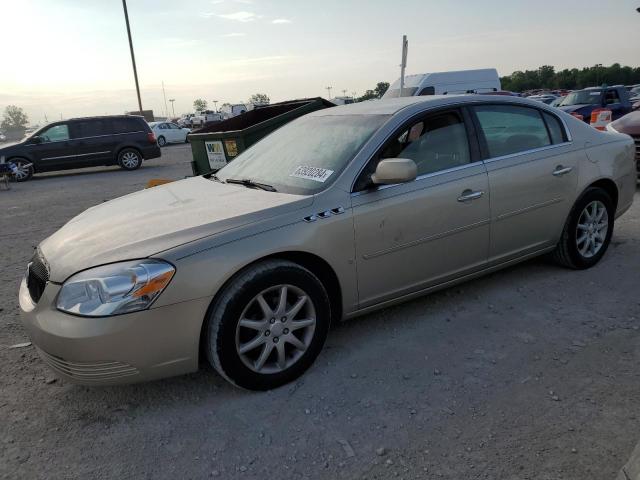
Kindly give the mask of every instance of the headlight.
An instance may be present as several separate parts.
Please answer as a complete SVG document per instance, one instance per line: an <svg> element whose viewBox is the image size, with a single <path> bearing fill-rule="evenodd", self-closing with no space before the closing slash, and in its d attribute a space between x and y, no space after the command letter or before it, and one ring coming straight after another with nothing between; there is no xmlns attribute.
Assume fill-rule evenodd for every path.
<svg viewBox="0 0 640 480"><path fill-rule="evenodd" d="M107 265L87 270L72 276L64 283L59 293L57 301L57 308L62 311L83 316L94 317L108 316L139 311L148 308L168 284L175 273L175 268L170 264L161 260L146 259Z"/></svg>

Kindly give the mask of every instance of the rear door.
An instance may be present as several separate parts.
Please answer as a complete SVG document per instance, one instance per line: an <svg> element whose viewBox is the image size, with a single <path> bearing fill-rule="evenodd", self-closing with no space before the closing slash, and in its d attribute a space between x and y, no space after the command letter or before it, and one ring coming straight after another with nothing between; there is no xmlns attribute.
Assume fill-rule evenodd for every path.
<svg viewBox="0 0 640 480"><path fill-rule="evenodd" d="M111 119L105 118L77 120L71 124L71 134L77 149L77 156L76 161L84 166L96 166L106 164L113 155L114 144L113 133L113 128L111 124Z"/></svg>
<svg viewBox="0 0 640 480"><path fill-rule="evenodd" d="M498 263L541 250L557 243L574 198L577 185L579 159L584 154L582 149L576 150L562 121L553 114L534 107L502 104L488 104L471 108L476 118L489 179L491 195L491 224L490 263Z"/></svg>

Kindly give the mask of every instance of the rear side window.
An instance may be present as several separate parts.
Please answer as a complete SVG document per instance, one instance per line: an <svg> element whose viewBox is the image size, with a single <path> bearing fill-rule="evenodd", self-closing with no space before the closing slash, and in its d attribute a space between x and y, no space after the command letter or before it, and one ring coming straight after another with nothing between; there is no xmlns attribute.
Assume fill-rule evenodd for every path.
<svg viewBox="0 0 640 480"><path fill-rule="evenodd" d="M490 157L497 157L525 151L550 145L551 141L546 127L539 110L532 108L508 105L486 105L474 107L480 126L486 140L488 151Z"/></svg>
<svg viewBox="0 0 640 480"><path fill-rule="evenodd" d="M136 132L145 130L143 126L140 121L134 118L113 118L112 121L114 133L118 134Z"/></svg>
<svg viewBox="0 0 640 480"><path fill-rule="evenodd" d="M81 138L98 136L102 135L106 135L111 133L108 127L108 120L104 119L96 119L94 120L89 120L79 121L74 123L75 138Z"/></svg>
<svg viewBox="0 0 640 480"><path fill-rule="evenodd" d="M551 138L552 144L557 144L562 143L567 141L566 133L559 119L553 115L543 111L543 116L547 125Z"/></svg>

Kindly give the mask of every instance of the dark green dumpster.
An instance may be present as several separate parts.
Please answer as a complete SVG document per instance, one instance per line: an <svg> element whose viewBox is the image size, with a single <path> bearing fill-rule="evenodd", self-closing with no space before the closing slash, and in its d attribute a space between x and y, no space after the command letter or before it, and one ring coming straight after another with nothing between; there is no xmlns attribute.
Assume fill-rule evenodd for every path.
<svg viewBox="0 0 640 480"><path fill-rule="evenodd" d="M314 111L335 106L330 102L319 97L315 98L288 101L259 107L227 120L203 127L189 134L189 140L191 144L193 159L191 163L194 175L200 175L217 171L249 147L270 133L287 123L301 116Z"/></svg>

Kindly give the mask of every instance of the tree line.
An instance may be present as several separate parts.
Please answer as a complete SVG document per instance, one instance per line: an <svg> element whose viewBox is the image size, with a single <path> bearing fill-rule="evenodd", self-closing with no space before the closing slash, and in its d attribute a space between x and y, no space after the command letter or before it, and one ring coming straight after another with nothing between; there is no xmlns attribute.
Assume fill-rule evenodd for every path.
<svg viewBox="0 0 640 480"><path fill-rule="evenodd" d="M572 90L605 84L610 85L631 85L640 83L640 67L621 66L618 62L610 66L596 65L590 67L565 69L556 72L555 67L547 65L542 66L535 70L516 71L509 75L500 78L502 89L517 92L538 89L565 89Z"/></svg>

